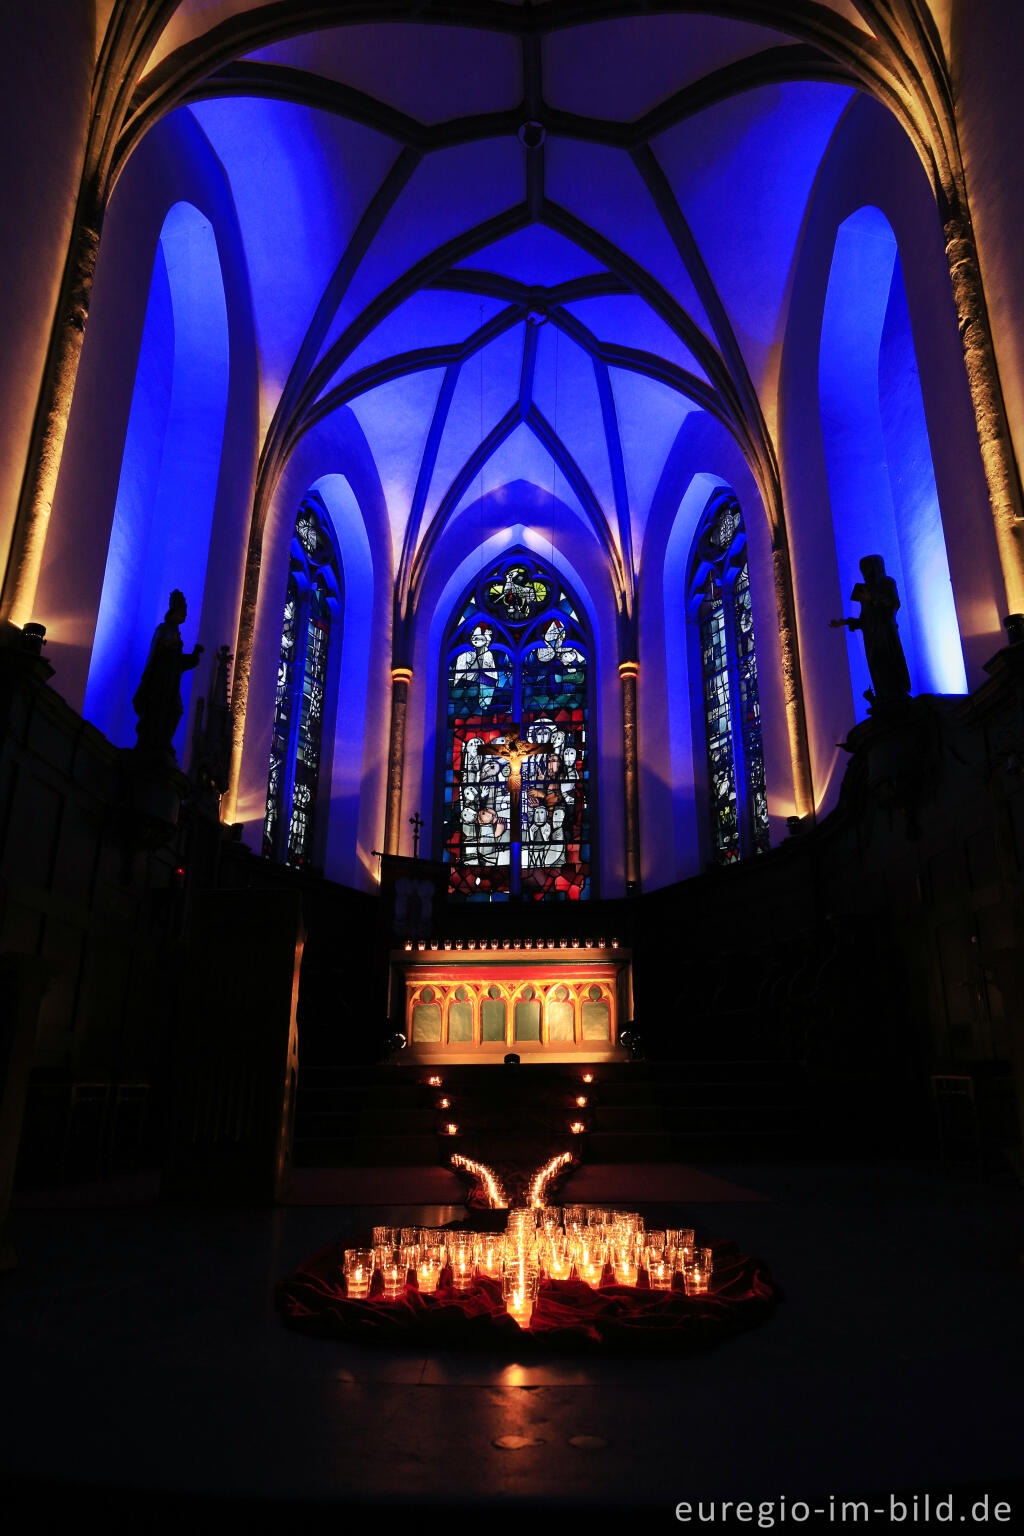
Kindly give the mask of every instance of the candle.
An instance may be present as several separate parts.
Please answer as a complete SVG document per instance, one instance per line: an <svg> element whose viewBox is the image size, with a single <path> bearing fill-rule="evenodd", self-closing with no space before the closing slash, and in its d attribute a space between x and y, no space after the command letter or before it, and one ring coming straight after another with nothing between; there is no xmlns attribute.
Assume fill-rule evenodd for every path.
<svg viewBox="0 0 1024 1536"><path fill-rule="evenodd" d="M472 1256L463 1250L453 1255L453 1286L456 1291L467 1291L472 1287L474 1279L474 1264Z"/></svg>
<svg viewBox="0 0 1024 1536"><path fill-rule="evenodd" d="M588 1099L586 1095L580 1095L576 1097L575 1102L578 1107L586 1107L588 1103Z"/></svg>
<svg viewBox="0 0 1024 1536"><path fill-rule="evenodd" d="M444 1128L444 1134L453 1137L457 1135L459 1128L457 1124L453 1123L447 1123Z"/></svg>
<svg viewBox="0 0 1024 1536"><path fill-rule="evenodd" d="M431 1075L427 1080L429 1086L436 1088L442 1087L442 1080L440 1076L436 1075Z"/></svg>
<svg viewBox="0 0 1024 1536"><path fill-rule="evenodd" d="M372 1271L364 1266L359 1265L345 1271L346 1294L351 1299L363 1299L368 1296Z"/></svg>
<svg viewBox="0 0 1024 1536"><path fill-rule="evenodd" d="M587 1084L593 1083L594 1077L593 1072L585 1072L582 1076L582 1081Z"/></svg>
<svg viewBox="0 0 1024 1536"><path fill-rule="evenodd" d="M568 1280L571 1275L571 1261L567 1255L553 1256L550 1263L549 1275L552 1280Z"/></svg>
<svg viewBox="0 0 1024 1536"><path fill-rule="evenodd" d="M575 1121L570 1124L570 1130L572 1134L579 1135L583 1133L585 1129L584 1124L580 1121Z"/></svg>
<svg viewBox="0 0 1024 1536"><path fill-rule="evenodd" d="M648 1270L649 1285L651 1289L671 1289L673 1276L673 1266L663 1260L650 1263Z"/></svg>
<svg viewBox="0 0 1024 1536"><path fill-rule="evenodd" d="M383 1269L384 1296L385 1300L392 1301L396 1300L405 1292L406 1278L406 1271L403 1265L397 1264L390 1264Z"/></svg>
<svg viewBox="0 0 1024 1536"><path fill-rule="evenodd" d="M622 1256L617 1260L614 1270L616 1283L621 1285L632 1286L636 1285L638 1274L638 1266L636 1261L626 1256Z"/></svg>
<svg viewBox="0 0 1024 1536"><path fill-rule="evenodd" d="M364 1295L368 1292L369 1284L369 1274L361 1267L357 1267L348 1274L348 1289L350 1295Z"/></svg>
<svg viewBox="0 0 1024 1536"><path fill-rule="evenodd" d="M416 1271L418 1287L420 1292L426 1294L433 1294L436 1290L442 1268L436 1258L429 1258L420 1260Z"/></svg>
<svg viewBox="0 0 1024 1536"><path fill-rule="evenodd" d="M442 1097L438 1103L438 1108L442 1109L446 1109L450 1107L450 1099L447 1097Z"/></svg>

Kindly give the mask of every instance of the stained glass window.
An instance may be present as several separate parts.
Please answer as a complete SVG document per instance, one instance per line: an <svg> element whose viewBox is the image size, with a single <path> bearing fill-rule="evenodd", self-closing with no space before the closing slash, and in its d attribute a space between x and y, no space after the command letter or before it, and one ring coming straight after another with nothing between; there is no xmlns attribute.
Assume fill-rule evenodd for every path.
<svg viewBox="0 0 1024 1536"><path fill-rule="evenodd" d="M340 586L333 542L324 512L312 503L300 508L292 544L279 659L263 841L263 854L297 867L309 866L313 855L316 805L321 763L332 628L340 601Z"/></svg>
<svg viewBox="0 0 1024 1536"><path fill-rule="evenodd" d="M712 859L719 863L734 863L743 855L767 850L770 837L746 539L739 505L732 497L716 498L706 511L695 539L688 586L689 611L697 632L700 659L702 732L705 745Z"/></svg>
<svg viewBox="0 0 1024 1536"><path fill-rule="evenodd" d="M509 558L487 571L464 598L451 631L447 659L444 779L444 849L451 868L449 891L457 900L492 901L517 896L537 900L578 900L590 896L589 648L578 605L553 573L539 561L522 555Z"/></svg>

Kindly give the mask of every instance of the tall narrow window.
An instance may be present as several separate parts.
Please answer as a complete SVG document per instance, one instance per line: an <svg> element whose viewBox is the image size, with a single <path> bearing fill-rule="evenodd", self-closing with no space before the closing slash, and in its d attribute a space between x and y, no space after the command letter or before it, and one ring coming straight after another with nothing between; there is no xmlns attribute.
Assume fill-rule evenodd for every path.
<svg viewBox="0 0 1024 1536"><path fill-rule="evenodd" d="M279 658L263 840L263 854L300 868L310 865L313 855L317 795L323 751L324 719L327 698L332 626L340 600L340 586L332 536L321 508L306 503L298 515L292 544Z"/></svg>
<svg viewBox="0 0 1024 1536"><path fill-rule="evenodd" d="M705 746L710 818L712 859L719 863L733 863L743 855L767 850L770 840L746 539L739 505L732 497L716 498L706 512L695 539L688 584L688 609L697 633L700 663L702 727Z"/></svg>
<svg viewBox="0 0 1024 1536"><path fill-rule="evenodd" d="M463 599L449 635L444 743L444 856L451 866L449 889L454 898L474 901L498 901L520 896L535 900L579 900L590 896L589 648L579 607L551 570L533 558L518 554L494 566Z"/></svg>

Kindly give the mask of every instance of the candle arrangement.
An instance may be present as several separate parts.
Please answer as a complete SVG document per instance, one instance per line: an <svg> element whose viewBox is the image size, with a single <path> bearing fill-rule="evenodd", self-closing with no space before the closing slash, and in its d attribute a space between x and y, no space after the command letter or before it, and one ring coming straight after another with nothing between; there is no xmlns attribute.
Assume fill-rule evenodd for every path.
<svg viewBox="0 0 1024 1536"><path fill-rule="evenodd" d="M530 1326L541 1279L553 1282L578 1281L597 1290L607 1283L631 1288L644 1283L653 1291L671 1291L679 1274L686 1297L706 1297L711 1291L714 1268L711 1248L696 1245L693 1228L647 1229L639 1213L601 1207L547 1206L542 1203L543 1186L570 1155L565 1153L540 1169L531 1187L531 1205L508 1211L505 1233L479 1233L441 1228L375 1226L373 1248L345 1250L343 1269L345 1292L350 1299L368 1299L372 1292L389 1303L401 1300L413 1282L421 1294L431 1295L447 1285L456 1295L469 1293L480 1280L500 1283L507 1311L523 1329ZM466 1159L453 1159L488 1181L492 1208L504 1208L505 1195L492 1172Z"/></svg>

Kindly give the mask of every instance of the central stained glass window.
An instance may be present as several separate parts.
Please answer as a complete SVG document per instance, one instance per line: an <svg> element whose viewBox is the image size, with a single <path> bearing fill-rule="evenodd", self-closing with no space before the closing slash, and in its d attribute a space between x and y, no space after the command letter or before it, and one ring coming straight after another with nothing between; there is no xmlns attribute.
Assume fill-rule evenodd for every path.
<svg viewBox="0 0 1024 1536"><path fill-rule="evenodd" d="M580 900L590 896L589 646L579 606L554 573L535 558L520 554L507 558L489 570L464 598L450 633L447 656L444 795L444 849L450 868L449 892L455 899L498 902L519 896L533 900Z"/></svg>

